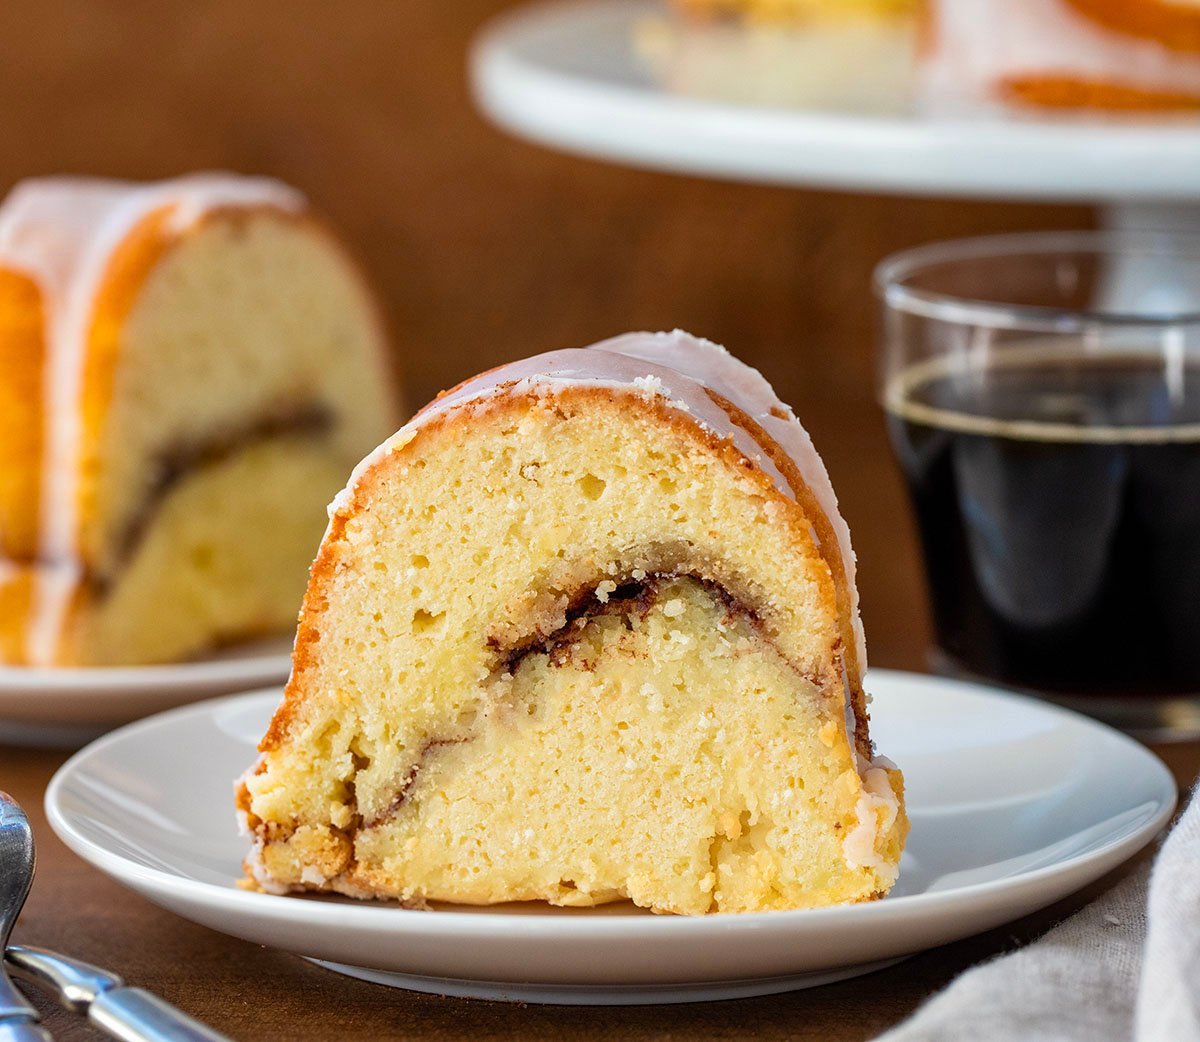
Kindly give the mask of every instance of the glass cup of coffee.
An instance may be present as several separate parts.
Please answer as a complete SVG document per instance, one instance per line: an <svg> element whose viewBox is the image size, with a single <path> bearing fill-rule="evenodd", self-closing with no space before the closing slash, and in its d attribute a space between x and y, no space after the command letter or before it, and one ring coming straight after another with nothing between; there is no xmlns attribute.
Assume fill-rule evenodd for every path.
<svg viewBox="0 0 1200 1042"><path fill-rule="evenodd" d="M875 288L883 304L881 394L893 447L907 481L924 555L937 641L933 659L937 671L980 678L1061 701L1147 738L1193 738L1200 734L1200 240L1150 234L1082 232L1004 235L928 245L891 256L876 269Z"/></svg>

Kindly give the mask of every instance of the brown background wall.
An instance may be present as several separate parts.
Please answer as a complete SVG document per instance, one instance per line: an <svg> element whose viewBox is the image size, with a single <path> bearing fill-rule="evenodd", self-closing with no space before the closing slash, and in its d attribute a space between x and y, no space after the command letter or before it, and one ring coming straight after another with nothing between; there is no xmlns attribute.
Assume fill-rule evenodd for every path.
<svg viewBox="0 0 1200 1042"><path fill-rule="evenodd" d="M1085 226L1091 219L1087 209L902 200L722 184L628 170L554 154L502 136L477 117L468 98L463 59L473 31L505 0L442 0L152 3L147 0L8 5L0 16L0 190L28 175L67 172L146 178L217 167L276 175L303 188L358 249L386 303L413 406L478 369L521 354L581 344L628 329L682 327L724 342L764 372L805 421L825 456L856 539L865 617L874 663L914 667L912 629L927 629L911 526L873 397L873 309L866 285L873 262L892 250L930 239L1010 229Z"/></svg>

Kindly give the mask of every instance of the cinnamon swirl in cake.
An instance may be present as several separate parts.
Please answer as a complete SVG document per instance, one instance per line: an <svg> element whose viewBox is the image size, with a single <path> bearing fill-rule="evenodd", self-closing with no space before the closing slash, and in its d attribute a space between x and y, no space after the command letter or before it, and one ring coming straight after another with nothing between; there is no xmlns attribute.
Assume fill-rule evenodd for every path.
<svg viewBox="0 0 1200 1042"><path fill-rule="evenodd" d="M625 898L654 911L690 914L811 907L879 898L893 885L907 828L900 771L872 750L862 681L865 659L849 537L824 468L805 430L761 376L713 343L679 333L627 335L586 349L550 352L492 370L442 395L361 463L336 501L305 599L289 685L237 796L241 818L254 843L246 867L255 884L269 891L333 891L354 896L480 904L534 900L584 906Z"/></svg>

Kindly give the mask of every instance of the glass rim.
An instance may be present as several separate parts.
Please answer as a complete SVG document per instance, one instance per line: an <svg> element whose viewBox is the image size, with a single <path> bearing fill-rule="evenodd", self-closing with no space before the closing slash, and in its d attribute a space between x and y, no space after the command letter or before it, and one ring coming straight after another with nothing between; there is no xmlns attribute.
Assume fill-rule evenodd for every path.
<svg viewBox="0 0 1200 1042"><path fill-rule="evenodd" d="M1078 230L1005 233L936 241L889 254L875 266L872 278L873 292L891 309L941 321L995 328L1069 333L1108 327L1132 327L1155 328L1200 325L1200 308L1141 312L1085 308L1081 309L983 300L915 287L905 281L936 264L1001 259L1007 257L1079 254L1190 259L1200 264L1200 234L1190 232Z"/></svg>

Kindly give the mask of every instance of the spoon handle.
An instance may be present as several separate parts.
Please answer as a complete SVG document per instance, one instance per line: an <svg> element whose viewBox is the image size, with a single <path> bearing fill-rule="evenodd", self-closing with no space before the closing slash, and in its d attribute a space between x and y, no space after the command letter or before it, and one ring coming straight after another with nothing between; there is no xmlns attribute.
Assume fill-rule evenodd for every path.
<svg viewBox="0 0 1200 1042"><path fill-rule="evenodd" d="M25 946L10 946L5 953L7 963L19 978L49 990L65 1008L88 1017L95 1026L120 1042L231 1042L228 1038L191 1017L164 1000L142 989L125 986L120 977L91 964L42 949ZM44 1042L43 1035L11 1040L0 1033L0 1042Z"/></svg>
<svg viewBox="0 0 1200 1042"><path fill-rule="evenodd" d="M34 1007L16 987L7 975L3 961L0 961L0 1042L50 1042L51 1034L38 1023L39 1015Z"/></svg>
<svg viewBox="0 0 1200 1042"><path fill-rule="evenodd" d="M107 1034L121 1042L231 1042L228 1038L184 1013L164 1000L140 988L122 986L101 992L88 1007L87 1014L90 1021ZM1 1034L0 1042L5 1042Z"/></svg>

